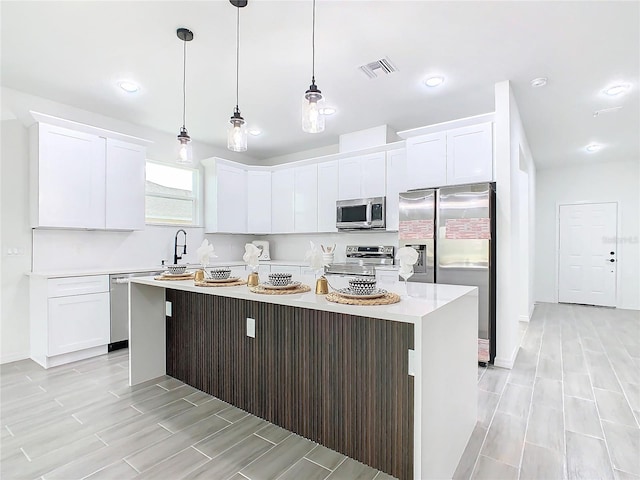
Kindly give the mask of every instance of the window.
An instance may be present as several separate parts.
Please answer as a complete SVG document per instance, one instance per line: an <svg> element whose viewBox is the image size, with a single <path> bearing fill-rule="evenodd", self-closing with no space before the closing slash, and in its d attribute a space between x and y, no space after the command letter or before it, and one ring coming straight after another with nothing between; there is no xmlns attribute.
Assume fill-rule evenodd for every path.
<svg viewBox="0 0 640 480"><path fill-rule="evenodd" d="M149 223L180 225L198 225L198 195L199 187L198 170L171 166L147 161L146 166L145 221Z"/></svg>

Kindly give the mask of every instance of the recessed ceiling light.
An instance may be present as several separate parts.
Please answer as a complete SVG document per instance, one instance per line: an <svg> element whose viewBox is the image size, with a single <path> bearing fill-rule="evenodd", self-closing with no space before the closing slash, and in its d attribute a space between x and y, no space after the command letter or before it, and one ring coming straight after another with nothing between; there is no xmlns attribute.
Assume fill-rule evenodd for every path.
<svg viewBox="0 0 640 480"><path fill-rule="evenodd" d="M540 77L538 78L532 79L530 83L532 87L536 88L538 87L542 87L546 85L548 79L545 77Z"/></svg>
<svg viewBox="0 0 640 480"><path fill-rule="evenodd" d="M262 134L262 132L260 129L256 128L251 128L253 129L249 129L249 133L254 136L258 136Z"/></svg>
<svg viewBox="0 0 640 480"><path fill-rule="evenodd" d="M620 84L611 85L602 92L609 96L617 96L625 93L631 88L630 84L626 83L622 83Z"/></svg>
<svg viewBox="0 0 640 480"><path fill-rule="evenodd" d="M336 113L336 108L332 107L325 107L319 110L322 115L332 115Z"/></svg>
<svg viewBox="0 0 640 480"><path fill-rule="evenodd" d="M426 78L424 82L426 86L431 87L436 87L444 83L444 77L440 75L434 75Z"/></svg>
<svg viewBox="0 0 640 480"><path fill-rule="evenodd" d="M585 148L587 152L592 153L599 151L602 147L602 145L596 143L592 143L588 145Z"/></svg>
<svg viewBox="0 0 640 480"><path fill-rule="evenodd" d="M117 84L121 89L128 93L134 93L138 91L139 90L139 86L135 83L127 80L128 81L121 81Z"/></svg>

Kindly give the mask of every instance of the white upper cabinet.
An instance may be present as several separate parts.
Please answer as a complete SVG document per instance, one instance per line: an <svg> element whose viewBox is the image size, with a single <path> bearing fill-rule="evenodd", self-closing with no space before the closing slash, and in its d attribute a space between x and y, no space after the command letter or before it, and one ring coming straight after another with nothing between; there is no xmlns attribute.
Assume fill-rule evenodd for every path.
<svg viewBox="0 0 640 480"><path fill-rule="evenodd" d="M317 164L296 167L294 171L294 231L297 233L317 232L318 218L318 187Z"/></svg>
<svg viewBox="0 0 640 480"><path fill-rule="evenodd" d="M105 229L105 139L98 136L42 123L32 126L32 191L34 195L32 206L32 227L86 228Z"/></svg>
<svg viewBox="0 0 640 480"><path fill-rule="evenodd" d="M407 171L406 153L405 149L399 149L388 151L386 159L387 165L387 183L386 206L386 230L397 231L399 227L399 194L407 190L406 184L407 176Z"/></svg>
<svg viewBox="0 0 640 480"><path fill-rule="evenodd" d="M251 170L247 172L247 192L248 196L247 215L247 232L259 234L271 232L271 197L272 195L271 172L263 170L257 171Z"/></svg>
<svg viewBox="0 0 640 480"><path fill-rule="evenodd" d="M493 170L492 123L485 123L447 131L447 184L460 184L493 181Z"/></svg>
<svg viewBox="0 0 640 480"><path fill-rule="evenodd" d="M493 181L493 151L492 122L483 123L420 136L413 137L406 139L407 163L407 189L413 189L465 184L489 181Z"/></svg>
<svg viewBox="0 0 640 480"><path fill-rule="evenodd" d="M272 171L272 196L271 203L272 233L290 233L294 232L294 168L285 168Z"/></svg>
<svg viewBox="0 0 640 480"><path fill-rule="evenodd" d="M358 157L344 159L339 161L339 200L344 200L361 198L361 163Z"/></svg>
<svg viewBox="0 0 640 480"><path fill-rule="evenodd" d="M361 196L364 198L385 196L386 192L386 156L385 152L380 152L360 157L361 165Z"/></svg>
<svg viewBox="0 0 640 480"><path fill-rule="evenodd" d="M386 175L385 152L376 153L339 160L339 200L345 200L371 197L384 196L386 191Z"/></svg>
<svg viewBox="0 0 640 480"><path fill-rule="evenodd" d="M215 158L201 161L205 168L204 184L205 192L205 233L247 233L247 207L248 203L247 192L247 172L236 164Z"/></svg>
<svg viewBox="0 0 640 480"><path fill-rule="evenodd" d="M145 164L146 150L144 146L45 123L36 123L31 128L32 210L32 226L39 227L120 230L144 229ZM93 127L84 127L87 131Z"/></svg>
<svg viewBox="0 0 640 480"><path fill-rule="evenodd" d="M232 233L247 233L247 186L246 171L242 169L226 165L218 165L218 213L217 232Z"/></svg>
<svg viewBox="0 0 640 480"><path fill-rule="evenodd" d="M439 132L437 133L409 138L406 141L407 183L407 190L414 189L439 186L447 184L446 171L446 132Z"/></svg>
<svg viewBox="0 0 640 480"><path fill-rule="evenodd" d="M146 150L143 146L111 139L107 139L106 150L106 187L105 228L113 230L143 230L145 226L145 172Z"/></svg>
<svg viewBox="0 0 640 480"><path fill-rule="evenodd" d="M336 202L338 199L338 161L331 161L318 164L317 168L318 184L317 182L318 223L317 232L336 232Z"/></svg>

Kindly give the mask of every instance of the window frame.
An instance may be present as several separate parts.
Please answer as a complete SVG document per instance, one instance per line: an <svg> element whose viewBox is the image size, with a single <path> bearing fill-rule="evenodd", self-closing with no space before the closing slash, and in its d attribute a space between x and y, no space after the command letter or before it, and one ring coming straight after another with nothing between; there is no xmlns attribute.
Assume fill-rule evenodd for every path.
<svg viewBox="0 0 640 480"><path fill-rule="evenodd" d="M202 204L203 200L201 195L202 189L202 177L200 169L196 167L191 167L152 160L147 158L145 161L145 225L158 226L202 227ZM146 189L146 166L148 163L192 172L192 196L188 197L158 193L149 193ZM192 223L154 222L147 221L146 206L147 197L150 197L179 200L192 200Z"/></svg>

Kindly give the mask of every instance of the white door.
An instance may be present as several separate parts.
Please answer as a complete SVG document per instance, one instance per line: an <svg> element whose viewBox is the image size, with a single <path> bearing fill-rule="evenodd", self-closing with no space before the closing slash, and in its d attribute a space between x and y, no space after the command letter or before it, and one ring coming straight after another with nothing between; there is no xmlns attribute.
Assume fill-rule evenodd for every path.
<svg viewBox="0 0 640 480"><path fill-rule="evenodd" d="M617 218L617 203L612 203L561 205L559 215L559 293L558 298L560 302L607 306L615 306L616 298L617 248L616 244Z"/></svg>

